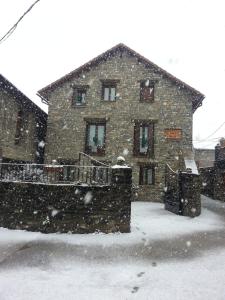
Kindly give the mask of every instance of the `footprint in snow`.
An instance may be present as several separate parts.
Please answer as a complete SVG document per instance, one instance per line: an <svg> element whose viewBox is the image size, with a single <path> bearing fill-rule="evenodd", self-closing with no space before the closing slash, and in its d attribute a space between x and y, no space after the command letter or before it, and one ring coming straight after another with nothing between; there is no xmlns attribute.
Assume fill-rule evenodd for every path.
<svg viewBox="0 0 225 300"><path fill-rule="evenodd" d="M145 273L146 272L141 272L137 274L137 277L140 277L144 275Z"/></svg>
<svg viewBox="0 0 225 300"><path fill-rule="evenodd" d="M132 288L134 289L130 292L132 293L136 293L139 289L140 288L136 286Z"/></svg>

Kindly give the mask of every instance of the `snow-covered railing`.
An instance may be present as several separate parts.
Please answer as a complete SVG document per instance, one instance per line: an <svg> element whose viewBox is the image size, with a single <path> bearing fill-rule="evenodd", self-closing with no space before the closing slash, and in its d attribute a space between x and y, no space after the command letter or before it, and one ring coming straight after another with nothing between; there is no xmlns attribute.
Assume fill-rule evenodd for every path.
<svg viewBox="0 0 225 300"><path fill-rule="evenodd" d="M110 166L100 161L95 159L91 156L85 153L81 152L79 152L79 165L82 166L87 166L91 165L98 166L106 167L110 167Z"/></svg>
<svg viewBox="0 0 225 300"><path fill-rule="evenodd" d="M111 168L107 166L81 165L68 165L46 164L22 164L4 163L0 163L0 181L9 181L30 182L50 184L81 184L83 183L93 185L105 185L110 184L111 180Z"/></svg>

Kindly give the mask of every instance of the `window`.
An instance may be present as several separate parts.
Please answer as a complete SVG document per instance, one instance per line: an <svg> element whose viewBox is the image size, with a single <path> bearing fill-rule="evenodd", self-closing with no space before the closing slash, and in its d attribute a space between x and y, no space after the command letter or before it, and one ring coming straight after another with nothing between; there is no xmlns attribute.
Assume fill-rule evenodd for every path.
<svg viewBox="0 0 225 300"><path fill-rule="evenodd" d="M153 156L154 152L154 125L151 123L143 121L144 122L139 121L135 122L134 133L134 155L139 156Z"/></svg>
<svg viewBox="0 0 225 300"><path fill-rule="evenodd" d="M72 101L72 106L82 106L86 105L86 99L87 87L82 87L83 86L79 87L75 87L74 89Z"/></svg>
<svg viewBox="0 0 225 300"><path fill-rule="evenodd" d="M86 140L86 152L90 154L103 155L105 154L105 138L106 126L105 122L93 122L95 123L90 122L87 123Z"/></svg>
<svg viewBox="0 0 225 300"><path fill-rule="evenodd" d="M117 92L116 93L117 86L117 82L120 82L117 80L106 80L108 81L103 80L102 83L102 100L107 101L114 101L116 100L116 96Z"/></svg>
<svg viewBox="0 0 225 300"><path fill-rule="evenodd" d="M154 82L151 81L147 79L147 80L141 82L140 89L140 101L149 102L153 102L154 100Z"/></svg>
<svg viewBox="0 0 225 300"><path fill-rule="evenodd" d="M140 166L139 180L139 184L142 185L153 185L155 180L155 168L152 166Z"/></svg>

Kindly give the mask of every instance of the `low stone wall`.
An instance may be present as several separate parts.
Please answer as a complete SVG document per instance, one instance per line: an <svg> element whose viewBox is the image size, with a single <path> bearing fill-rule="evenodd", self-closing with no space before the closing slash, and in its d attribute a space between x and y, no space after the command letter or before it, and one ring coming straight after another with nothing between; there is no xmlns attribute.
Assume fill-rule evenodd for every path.
<svg viewBox="0 0 225 300"><path fill-rule="evenodd" d="M0 226L12 229L25 229L31 231L38 231L46 233L55 232L88 233L99 231L107 233L119 231L122 232L130 232L131 201L132 187L131 181L132 173L131 168L122 168L120 169L112 169L112 184L105 186L66 185L50 185L30 183L8 182L0 182Z"/></svg>
<svg viewBox="0 0 225 300"><path fill-rule="evenodd" d="M200 176L195 174L191 174L182 172L180 175L181 177L181 207L182 215L185 216L195 217L200 215L201 213L201 193Z"/></svg>
<svg viewBox="0 0 225 300"><path fill-rule="evenodd" d="M201 193L214 199L222 201L225 201L225 161L217 161L214 163L214 167L210 168L201 168L200 171L202 184Z"/></svg>
<svg viewBox="0 0 225 300"><path fill-rule="evenodd" d="M185 172L175 172L167 165L166 172L166 188L164 196L165 209L177 214L185 216L194 217L201 215L201 200L200 193L201 189L200 182L200 176L196 174Z"/></svg>
<svg viewBox="0 0 225 300"><path fill-rule="evenodd" d="M220 200L225 202L225 160L219 160L221 161L216 161L214 167L214 199Z"/></svg>
<svg viewBox="0 0 225 300"><path fill-rule="evenodd" d="M214 196L214 189L215 175L215 171L214 167L208 167L206 168L200 168L199 171L200 169L201 187L201 192L202 194L213 198Z"/></svg>

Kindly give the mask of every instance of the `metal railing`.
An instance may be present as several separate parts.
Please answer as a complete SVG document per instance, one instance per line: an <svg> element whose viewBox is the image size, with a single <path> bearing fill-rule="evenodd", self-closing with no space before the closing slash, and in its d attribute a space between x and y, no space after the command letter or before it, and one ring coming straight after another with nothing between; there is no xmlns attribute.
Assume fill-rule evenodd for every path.
<svg viewBox="0 0 225 300"><path fill-rule="evenodd" d="M0 163L0 181L9 181L30 182L52 184L78 184L101 185L105 185L110 184L111 180L111 168L107 166L81 165L67 165L45 164L22 164L4 163Z"/></svg>

